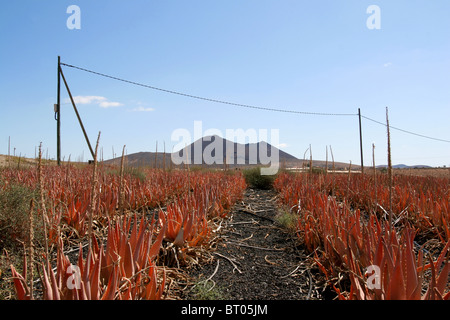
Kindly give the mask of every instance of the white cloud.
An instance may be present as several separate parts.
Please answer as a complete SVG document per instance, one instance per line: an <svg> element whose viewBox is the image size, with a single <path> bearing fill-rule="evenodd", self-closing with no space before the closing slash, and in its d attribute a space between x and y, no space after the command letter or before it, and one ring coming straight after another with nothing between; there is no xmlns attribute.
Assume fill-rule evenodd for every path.
<svg viewBox="0 0 450 320"><path fill-rule="evenodd" d="M284 148L288 147L288 144L284 143L282 143L275 146L280 149L280 148Z"/></svg>
<svg viewBox="0 0 450 320"><path fill-rule="evenodd" d="M119 107L124 105L123 104L118 102L111 102L107 101L103 101L101 102L100 102L99 106L103 108L115 107Z"/></svg>
<svg viewBox="0 0 450 320"><path fill-rule="evenodd" d="M138 107L133 109L130 111L137 112L150 112L156 110L153 108L146 107L140 106Z"/></svg>
<svg viewBox="0 0 450 320"><path fill-rule="evenodd" d="M386 63L383 65L385 67L389 67L393 65L391 64L393 63L390 62Z"/></svg>
<svg viewBox="0 0 450 320"><path fill-rule="evenodd" d="M123 104L119 102L107 101L109 100L105 97L101 96L74 96L73 99L76 105L95 104L99 105L100 107L105 108L116 107L123 106ZM70 100L66 100L66 103L70 103Z"/></svg>
<svg viewBox="0 0 450 320"><path fill-rule="evenodd" d="M75 104L89 104L102 102L108 100L104 97L100 96L77 96L73 97Z"/></svg>

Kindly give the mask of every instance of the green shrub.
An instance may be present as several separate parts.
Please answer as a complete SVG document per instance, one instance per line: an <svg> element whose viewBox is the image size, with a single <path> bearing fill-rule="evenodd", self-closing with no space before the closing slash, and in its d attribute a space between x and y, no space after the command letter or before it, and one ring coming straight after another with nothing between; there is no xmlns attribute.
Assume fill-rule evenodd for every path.
<svg viewBox="0 0 450 320"><path fill-rule="evenodd" d="M126 167L124 170L124 175L130 175L132 178L140 180L141 182L145 182L147 179L147 177L144 171L139 168L131 167Z"/></svg>
<svg viewBox="0 0 450 320"><path fill-rule="evenodd" d="M244 175L247 185L251 187L252 188L257 189L268 190L273 188L273 183L276 178L276 175L261 175L261 171L260 167L257 167L253 168L244 170Z"/></svg>
<svg viewBox="0 0 450 320"><path fill-rule="evenodd" d="M146 174L145 174L144 170L134 167L124 167L124 171L123 173L124 177L130 177L133 179L137 179L141 181L141 182L145 182L147 178ZM109 174L120 176L120 168L115 168L107 171L106 173Z"/></svg>
<svg viewBox="0 0 450 320"><path fill-rule="evenodd" d="M293 232L297 231L297 228L299 217L298 213L286 211L280 211L275 218L276 221L283 227L288 230Z"/></svg>
<svg viewBox="0 0 450 320"><path fill-rule="evenodd" d="M0 246L3 247L13 245L15 241L26 242L29 235L29 216L31 200L37 200L37 192L22 185L17 184L13 184L0 191ZM35 239L38 240L42 237L42 226L41 219L38 219L36 205L33 212L35 228ZM36 226L41 226L41 228L36 228Z"/></svg>
<svg viewBox="0 0 450 320"><path fill-rule="evenodd" d="M201 283L199 283L195 286L194 291L194 296L196 300L226 300L226 294L222 288L218 287L213 284Z"/></svg>

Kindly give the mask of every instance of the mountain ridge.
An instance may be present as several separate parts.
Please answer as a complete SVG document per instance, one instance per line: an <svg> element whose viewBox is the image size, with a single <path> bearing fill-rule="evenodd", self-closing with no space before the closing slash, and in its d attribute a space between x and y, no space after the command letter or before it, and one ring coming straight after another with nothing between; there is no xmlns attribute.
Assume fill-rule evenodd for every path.
<svg viewBox="0 0 450 320"><path fill-rule="evenodd" d="M171 153L157 152L141 152L125 155L126 161L128 166L149 166L163 168L184 166L188 161L190 166L205 166L213 168L224 167L225 165L230 168L274 164L270 161L275 161L274 152L278 152L278 161L279 165L285 168L301 168L305 165L309 167L310 159L299 159L292 155L264 141L243 144L228 140L216 135L202 137L199 139L179 150ZM340 162L334 162L336 170L348 169L351 164ZM325 168L327 161L317 160L312 160L313 167L320 167ZM117 157L103 162L106 164L120 165L121 157ZM359 169L361 166L352 164L352 169ZM332 162L328 161L329 168L332 168ZM176 163L172 162L175 158ZM232 154L226 151L232 151ZM205 161L205 153L207 157Z"/></svg>
<svg viewBox="0 0 450 320"><path fill-rule="evenodd" d="M401 164L397 164L392 166L395 169L419 169L423 168L427 169L429 168L433 168L433 167L425 165L409 165ZM388 165L379 165L375 167L381 169L385 168L388 168Z"/></svg>

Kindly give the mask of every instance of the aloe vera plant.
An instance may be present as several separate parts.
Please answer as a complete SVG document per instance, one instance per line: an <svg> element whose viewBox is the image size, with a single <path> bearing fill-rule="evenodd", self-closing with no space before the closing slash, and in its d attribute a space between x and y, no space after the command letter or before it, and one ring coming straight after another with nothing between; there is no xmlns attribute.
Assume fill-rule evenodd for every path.
<svg viewBox="0 0 450 320"><path fill-rule="evenodd" d="M242 174L226 174L222 172L199 172L195 174L181 171L168 172L154 169L144 169L139 176L125 173L119 177L106 167L98 167L95 186L92 182L90 168L42 166L39 177L35 170L6 169L1 171L3 186L13 182L36 188L40 178L44 181L42 190L46 214L49 242L57 247L56 266L52 266L50 255L45 254L39 264L39 269L43 291L42 299L161 299L165 288L165 271L155 266L164 240L169 241L183 250L203 245L210 240L210 220L225 216L236 201L241 198L246 186ZM26 275L26 259L22 275L11 265L12 277L18 300L31 298L28 285L31 275ZM92 245L86 254L80 246L78 261L70 261L63 251L67 238L81 242L90 237ZM141 218L126 218L129 214L146 212L151 209L166 206L165 211L160 211L156 220L147 223L144 213ZM92 237L88 236L89 221L94 221L98 227L106 229L106 238L103 242L91 229Z"/></svg>
<svg viewBox="0 0 450 320"><path fill-rule="evenodd" d="M448 191L443 191L444 185L440 179L436 180L442 188L430 185L429 179L422 180L414 178L415 182L421 181L423 185L417 185L413 189L406 178L400 178L394 188L397 217L395 221L398 230L389 228L386 218L373 213L373 200L365 197L371 194L370 180L362 174L346 181L340 177L334 177L331 185L326 176L306 181L303 175L296 176L281 174L274 183L275 188L279 191L281 204L297 212L299 217L298 228L307 249L315 254L316 263L329 280L340 299L449 299L448 285L450 246L448 239ZM443 244L443 248L436 262L428 256L429 263L425 263L424 253L421 249L416 256L414 240L417 232L423 232L427 226ZM350 288L338 288L335 279L345 273L350 281ZM387 189L376 189L378 199L384 206L388 198ZM427 269L432 274L429 283L424 283L424 273ZM377 286L373 287L368 278L372 279L375 275L377 280ZM366 274L372 267L376 268L376 274ZM431 195L430 190L435 190L435 194ZM421 292L426 287L426 293Z"/></svg>

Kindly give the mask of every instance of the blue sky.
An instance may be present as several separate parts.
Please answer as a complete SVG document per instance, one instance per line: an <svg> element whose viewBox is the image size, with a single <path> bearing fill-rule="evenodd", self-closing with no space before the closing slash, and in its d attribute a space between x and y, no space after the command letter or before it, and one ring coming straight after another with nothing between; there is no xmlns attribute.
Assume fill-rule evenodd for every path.
<svg viewBox="0 0 450 320"><path fill-rule="evenodd" d="M56 101L57 55L65 63L156 87L214 99L265 107L311 112L356 114L359 107L364 116L381 122L385 122L385 106L389 107L390 124L396 127L438 139L450 140L449 122L450 116L450 2L446 0L426 1L349 0L309 1L228 0L224 1L149 1L74 0L70 1L4 1L0 13L0 111L0 154L8 154L8 137L11 137L11 152L33 157L40 141L51 159L56 157L56 124L52 107ZM104 159L112 158L113 149L118 156L124 144L128 154L143 151L161 150L165 142L167 152L179 142L171 140L172 131L181 128L194 132L194 121L202 121L203 130L217 129L225 134L226 129L279 129L279 148L301 159L311 143L314 159L325 159L326 146L332 145L335 161L360 163L358 118L354 116L315 116L255 110L197 100L131 85L63 66L63 70L73 95L77 97L77 106L92 144L101 130L100 146ZM393 163L450 166L450 144L391 130ZM89 160L89 152L66 92L62 85L62 157ZM363 118L364 165L372 164L372 143L376 144L376 164L386 164L386 128ZM365 22L372 16L365 11L371 4L380 7L381 29L369 29ZM72 4L79 5L81 29L70 30L66 23L71 14L65 11Z"/></svg>

